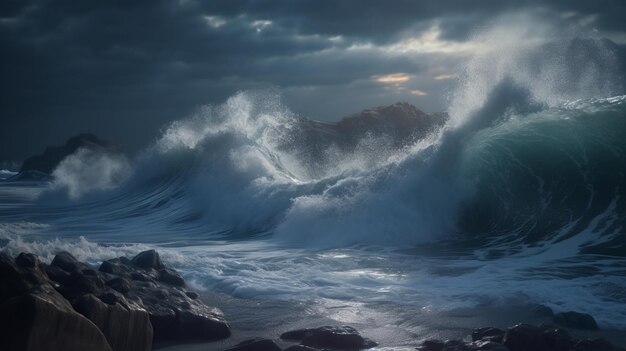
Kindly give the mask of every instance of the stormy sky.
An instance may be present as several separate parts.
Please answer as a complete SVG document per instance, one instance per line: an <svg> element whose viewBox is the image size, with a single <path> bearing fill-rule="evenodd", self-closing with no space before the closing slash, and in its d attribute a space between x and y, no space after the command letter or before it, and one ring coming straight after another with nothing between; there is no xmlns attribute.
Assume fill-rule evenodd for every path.
<svg viewBox="0 0 626 351"><path fill-rule="evenodd" d="M569 0L553 1L467 1L463 0L409 1L204 1L188 0L166 1L2 0L0 4L0 160L19 160L42 151L46 145L59 144L72 135L89 131L118 143L131 153L156 137L160 129L170 121L184 117L202 105L220 103L239 90L276 88L281 92L285 104L298 114L317 119L332 120L368 107L407 101L426 111L445 110L448 97L462 63L478 49L472 34L500 16L524 12L532 19L551 22L563 30L608 38L620 45L626 44L626 2L622 0L608 1Z"/></svg>

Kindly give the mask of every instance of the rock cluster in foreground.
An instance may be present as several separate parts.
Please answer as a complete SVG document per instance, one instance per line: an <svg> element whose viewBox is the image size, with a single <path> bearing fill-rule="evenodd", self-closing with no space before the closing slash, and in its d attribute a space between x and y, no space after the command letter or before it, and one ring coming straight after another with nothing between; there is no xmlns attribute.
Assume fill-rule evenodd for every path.
<svg viewBox="0 0 626 351"><path fill-rule="evenodd" d="M195 293L187 290L184 281L176 271L164 265L155 250L141 252L131 260L123 257L106 261L96 270L65 252L57 254L50 265L42 263L36 255L23 253L14 258L0 253L0 276L2 280L0 287L0 350L101 350L112 351L151 350L153 340L217 340L230 336L230 327L219 310L205 305Z"/></svg>

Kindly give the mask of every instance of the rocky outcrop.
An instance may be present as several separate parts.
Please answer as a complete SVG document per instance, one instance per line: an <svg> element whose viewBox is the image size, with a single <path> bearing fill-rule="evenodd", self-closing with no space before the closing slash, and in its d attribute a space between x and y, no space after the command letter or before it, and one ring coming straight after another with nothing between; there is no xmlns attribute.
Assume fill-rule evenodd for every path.
<svg viewBox="0 0 626 351"><path fill-rule="evenodd" d="M49 265L42 264L36 255L22 253L14 259L4 254L0 254L0 274L2 281L0 288L0 350L78 350L151 351L153 340L187 340L191 339L214 340L230 336L230 327L219 310L205 305L195 292L187 291L185 282L175 270L165 266L156 251L150 250L141 253L132 259L121 257L103 262L98 271L65 252L58 253Z"/></svg>
<svg viewBox="0 0 626 351"><path fill-rule="evenodd" d="M371 348L377 346L377 343L369 339L362 337L356 329L348 326L335 327L331 326L324 326L316 328L294 330L283 333L280 338L285 340L300 341L302 345L317 348L345 350L358 350Z"/></svg>
<svg viewBox="0 0 626 351"><path fill-rule="evenodd" d="M0 274L2 281L0 292L0 350L49 350L80 351L84 350L107 351L112 350L101 330L92 322L74 310L69 302L55 290L53 284L46 275L44 266L35 255L22 253L14 259L4 254L0 254Z"/></svg>
<svg viewBox="0 0 626 351"><path fill-rule="evenodd" d="M63 159L77 151L78 149L83 148L108 152L119 152L119 147L109 141L103 140L92 134L88 133L83 133L68 139L64 145L47 147L42 154L30 157L24 161L20 170L21 177L18 174L14 180L23 179L25 175L34 174L51 174Z"/></svg>

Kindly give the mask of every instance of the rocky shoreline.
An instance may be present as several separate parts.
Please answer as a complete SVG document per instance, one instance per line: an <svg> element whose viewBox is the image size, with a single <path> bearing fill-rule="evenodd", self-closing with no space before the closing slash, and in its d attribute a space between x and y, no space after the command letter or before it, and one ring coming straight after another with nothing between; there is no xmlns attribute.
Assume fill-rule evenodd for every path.
<svg viewBox="0 0 626 351"><path fill-rule="evenodd" d="M207 306L196 292L191 291L177 271L165 265L155 250L140 253L131 259L124 257L104 261L97 269L86 263L80 262L67 252L59 252L49 264L44 263L35 255L23 252L15 258L0 252L0 350L105 350L109 351L152 350L154 342L176 344L221 340L231 337L231 327L219 308ZM576 338L567 329L595 330L599 327L591 315L576 312L554 313L546 306L537 306L534 313L552 318L553 323L545 323L538 326L520 324L504 329L489 327L474 329L470 338L453 340L425 339L417 349L423 351L462 351L485 350L510 351L601 351L625 350L603 339L595 338ZM275 351L356 350L377 347L377 343L363 336L354 328L347 326L323 326L289 331L280 335L280 339L252 338L230 347L228 351Z"/></svg>

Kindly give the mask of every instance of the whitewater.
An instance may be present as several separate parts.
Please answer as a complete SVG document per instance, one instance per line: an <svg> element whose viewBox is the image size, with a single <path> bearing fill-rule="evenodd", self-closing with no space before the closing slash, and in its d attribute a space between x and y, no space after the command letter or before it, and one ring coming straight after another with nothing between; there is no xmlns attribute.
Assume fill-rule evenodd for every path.
<svg viewBox="0 0 626 351"><path fill-rule="evenodd" d="M157 248L164 260L181 272L194 288L246 301L285 301L305 305L338 321L350 323L371 318L418 333L418 328L398 308L426 314L471 307L547 305L557 312L573 310L592 314L602 327L626 329L626 179L626 99L612 75L614 57L603 41L592 39L533 40L533 31L518 30L513 32L487 31L478 37L498 52L480 51L467 64L451 97L448 122L428 135L399 146L385 137L364 137L351 151L332 146L319 150L301 135L314 125L310 120L292 113L275 90L236 93L224 103L203 107L195 115L171 123L154 143L132 158L82 150L62 161L48 182L0 182L0 248L14 254L27 250L49 260L60 250L69 251L79 259L95 263L121 255L131 256L144 249ZM3 170L1 179L13 174Z"/></svg>

